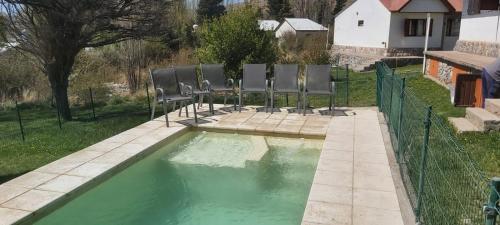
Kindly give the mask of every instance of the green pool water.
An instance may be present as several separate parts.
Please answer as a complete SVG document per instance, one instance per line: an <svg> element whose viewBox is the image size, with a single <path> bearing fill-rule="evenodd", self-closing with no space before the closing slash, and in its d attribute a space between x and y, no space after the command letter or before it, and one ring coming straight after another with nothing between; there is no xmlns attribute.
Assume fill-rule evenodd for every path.
<svg viewBox="0 0 500 225"><path fill-rule="evenodd" d="M323 141L317 140L283 138L207 132L190 132L158 149L153 153L69 202L33 224L40 225L256 225L300 225ZM268 150L259 161L248 161L257 152L261 152L266 145Z"/></svg>

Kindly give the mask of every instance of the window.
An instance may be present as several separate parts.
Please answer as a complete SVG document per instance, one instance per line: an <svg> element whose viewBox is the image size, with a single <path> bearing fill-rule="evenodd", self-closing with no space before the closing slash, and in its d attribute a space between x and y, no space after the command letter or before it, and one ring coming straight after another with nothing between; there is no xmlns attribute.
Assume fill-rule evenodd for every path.
<svg viewBox="0 0 500 225"><path fill-rule="evenodd" d="M404 36L410 36L408 37L417 36L425 36L426 34L426 19L407 19L405 20L404 29ZM430 23L430 27L429 36L432 36L433 20L431 19Z"/></svg>
<svg viewBox="0 0 500 225"><path fill-rule="evenodd" d="M459 36L460 30L460 19L458 18L449 18L446 20L445 35L448 36Z"/></svg>
<svg viewBox="0 0 500 225"><path fill-rule="evenodd" d="M358 20L358 27L364 26L364 20Z"/></svg>
<svg viewBox="0 0 500 225"><path fill-rule="evenodd" d="M499 5L499 1L497 0L469 0L468 3L468 14L471 15L475 14L479 14L481 10L498 10Z"/></svg>

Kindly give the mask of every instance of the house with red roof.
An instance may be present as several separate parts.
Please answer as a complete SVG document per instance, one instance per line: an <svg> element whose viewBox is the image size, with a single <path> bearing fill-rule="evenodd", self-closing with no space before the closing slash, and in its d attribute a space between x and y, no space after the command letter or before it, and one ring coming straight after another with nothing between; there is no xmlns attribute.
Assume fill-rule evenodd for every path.
<svg viewBox="0 0 500 225"><path fill-rule="evenodd" d="M353 65L355 69L364 70L378 60L385 59L401 59L401 62L410 59L421 63L426 40L427 14L430 13L430 23L428 49L449 50L453 49L460 33L460 22L462 7L462 0L357 0L338 14L335 19L333 55L337 57L340 63L348 63Z"/></svg>

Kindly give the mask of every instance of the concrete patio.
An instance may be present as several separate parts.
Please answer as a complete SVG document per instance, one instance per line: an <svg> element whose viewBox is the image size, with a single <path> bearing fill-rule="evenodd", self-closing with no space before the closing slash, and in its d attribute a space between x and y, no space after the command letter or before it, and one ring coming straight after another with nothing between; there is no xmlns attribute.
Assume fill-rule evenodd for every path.
<svg viewBox="0 0 500 225"><path fill-rule="evenodd" d="M331 225L359 225L363 224L397 225L404 224L400 204L403 198L398 198L386 148L376 108L348 108L338 109L333 117L329 116L325 108L311 111L305 116L296 113L293 108L282 108L279 112L265 113L262 108L249 106L240 113L232 111L230 106L215 105L216 115L210 115L207 111L207 105L199 111L199 123L195 125L191 110L190 117L186 118L184 113L179 117L177 112L169 113L170 125L167 129L163 116L109 138L5 183L0 186L0 225L10 225L33 220L49 212L62 203L71 199L96 184L154 151L154 146L162 145L188 131L192 128L228 132L232 132L325 139L304 215L302 225L326 224Z"/></svg>

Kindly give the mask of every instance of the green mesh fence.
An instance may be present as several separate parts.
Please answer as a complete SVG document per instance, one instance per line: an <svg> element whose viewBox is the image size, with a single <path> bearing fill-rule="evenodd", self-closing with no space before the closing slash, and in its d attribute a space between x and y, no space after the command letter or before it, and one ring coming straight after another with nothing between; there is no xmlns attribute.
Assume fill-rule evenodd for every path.
<svg viewBox="0 0 500 225"><path fill-rule="evenodd" d="M392 144L395 151L404 185L418 221L422 224L439 225L458 225L485 224L485 219L482 209L490 191L487 186L488 179L475 163L457 140L448 123L438 116L432 113L432 108L422 102L412 90L406 86L405 78L396 74L385 64L380 62L377 66L377 103L380 110L384 114L390 131Z"/></svg>

